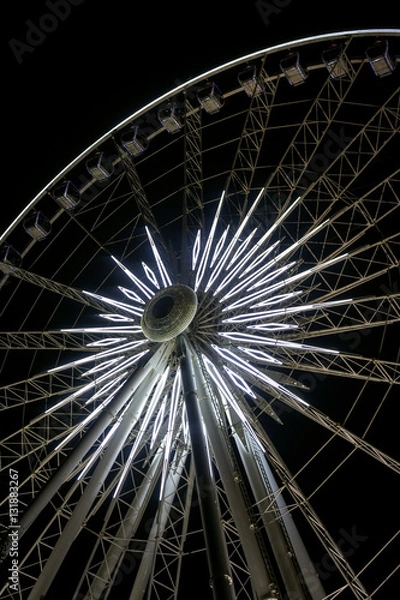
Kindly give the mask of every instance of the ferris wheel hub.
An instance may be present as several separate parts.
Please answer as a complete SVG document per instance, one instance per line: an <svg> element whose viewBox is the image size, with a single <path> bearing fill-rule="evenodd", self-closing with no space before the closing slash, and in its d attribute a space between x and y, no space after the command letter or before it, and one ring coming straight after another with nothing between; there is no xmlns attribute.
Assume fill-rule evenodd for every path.
<svg viewBox="0 0 400 600"><path fill-rule="evenodd" d="M149 340L159 342L171 340L186 330L192 321L196 313L198 303L196 294L190 287L183 284L177 284L160 290L150 299L145 308L141 321L141 326L144 334Z"/></svg>

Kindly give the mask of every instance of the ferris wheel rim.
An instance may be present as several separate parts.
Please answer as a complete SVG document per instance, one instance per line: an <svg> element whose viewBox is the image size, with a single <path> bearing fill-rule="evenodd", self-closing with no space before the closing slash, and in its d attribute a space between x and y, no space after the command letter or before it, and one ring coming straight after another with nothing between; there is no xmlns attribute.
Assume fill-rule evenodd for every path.
<svg viewBox="0 0 400 600"><path fill-rule="evenodd" d="M373 28L341 31L300 38L252 52L212 68L192 78L159 96L136 111L132 113L102 135L80 153L54 176L28 203L11 223L0 235L0 244L4 243L7 237L14 229L29 213L43 196L51 191L52 187L56 184L75 166L90 155L96 148L105 142L135 119L139 118L172 97L192 86L223 71L269 54L303 46L308 44L350 37L377 36L385 35L400 36L400 29L394 28ZM399 56L396 62L400 62Z"/></svg>

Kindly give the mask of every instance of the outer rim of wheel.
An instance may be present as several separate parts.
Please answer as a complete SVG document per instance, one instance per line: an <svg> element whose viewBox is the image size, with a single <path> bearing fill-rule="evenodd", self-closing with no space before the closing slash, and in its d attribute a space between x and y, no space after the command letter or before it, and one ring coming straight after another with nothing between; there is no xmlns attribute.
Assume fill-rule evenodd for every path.
<svg viewBox="0 0 400 600"><path fill-rule="evenodd" d="M131 114L101 136L61 170L27 205L0 236L0 244L6 241L6 238L13 230L27 215L41 198L47 193L76 165L91 154L96 148L133 121L177 94L206 79L226 70L263 56L313 43L349 37L378 36L386 35L395 36L400 36L400 29L366 29L364 30L354 30L342 31L296 39L259 50L245 55L209 70L179 85L163 94L140 109Z"/></svg>

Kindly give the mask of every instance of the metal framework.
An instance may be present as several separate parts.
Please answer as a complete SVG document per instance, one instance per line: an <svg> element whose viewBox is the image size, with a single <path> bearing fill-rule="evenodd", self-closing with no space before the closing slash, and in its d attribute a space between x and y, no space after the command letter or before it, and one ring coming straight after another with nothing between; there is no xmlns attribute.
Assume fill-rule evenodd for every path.
<svg viewBox="0 0 400 600"><path fill-rule="evenodd" d="M185 83L128 117L77 157L31 201L1 235L0 282L1 437L0 441L1 535L0 594L2 598L97 600L181 600L194 592L216 600L383 600L399 589L399 529L395 519L400 461L396 441L398 417L400 290L400 173L398 164L400 123L400 30L347 31L295 41L241 57Z"/></svg>

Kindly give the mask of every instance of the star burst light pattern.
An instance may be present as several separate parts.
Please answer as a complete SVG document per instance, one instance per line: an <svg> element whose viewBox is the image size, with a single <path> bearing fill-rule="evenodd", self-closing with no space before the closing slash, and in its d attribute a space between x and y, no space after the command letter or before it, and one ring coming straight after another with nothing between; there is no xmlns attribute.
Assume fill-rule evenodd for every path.
<svg viewBox="0 0 400 600"><path fill-rule="evenodd" d="M309 405L292 389L304 387L300 383L276 370L285 365L281 351L296 353L310 352L331 355L339 354L338 350L287 340L284 333L300 329L295 318L299 315L349 303L349 299L310 303L302 303L303 290L295 288L312 274L344 261L347 253L305 269L296 258L296 251L327 224L328 220L317 226L300 239L280 251L280 240L275 240L274 235L280 224L301 201L300 195L265 232L256 228L245 234L248 223L264 192L263 188L253 202L246 216L232 235L229 224L220 234L220 216L226 194L222 195L209 231L198 230L191 252L191 280L199 301L197 314L187 333L202 356L204 368L219 391L248 428L250 423L232 394L234 390L249 399L260 398L253 389L255 381L260 389L266 391L270 398L288 398L303 406ZM142 333L140 322L146 304L158 290L174 285L171 277L148 227L145 228L155 265L142 262L142 273L140 277L114 257L115 263L130 281L130 287L119 286L119 291L126 297L124 302L85 291L86 294L109 305L111 312L98 315L113 325L63 331L76 332L82 331L110 336L89 345L95 349L97 345L108 348L52 370L59 371L75 366L89 365L84 377L92 377L91 382L73 394L74 399L92 389L98 390L85 404L107 393L109 397L99 406L104 407L126 378L128 373L149 350L149 341ZM165 406L160 400L164 393L171 367L169 362L155 384L153 399L149 404L144 422L148 425L152 422L154 440L163 421ZM173 400L170 416L174 413L181 391L178 365L174 371L175 383L169 392ZM71 401L70 395L49 410L53 410ZM150 415L160 412L155 427ZM132 459L139 445L137 440L131 452ZM270 414L274 415L273 408L269 407Z"/></svg>

